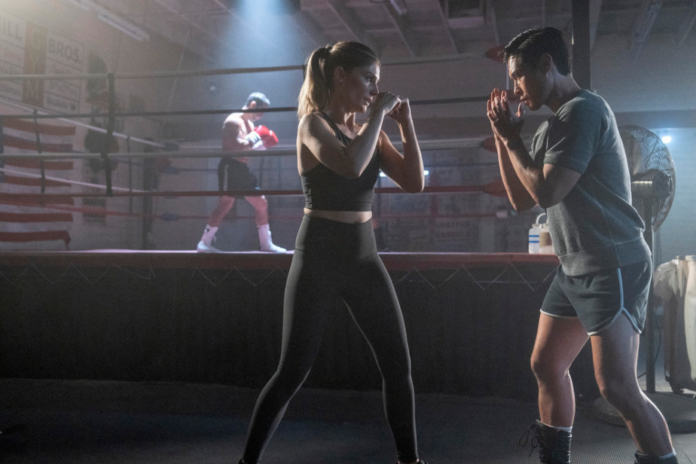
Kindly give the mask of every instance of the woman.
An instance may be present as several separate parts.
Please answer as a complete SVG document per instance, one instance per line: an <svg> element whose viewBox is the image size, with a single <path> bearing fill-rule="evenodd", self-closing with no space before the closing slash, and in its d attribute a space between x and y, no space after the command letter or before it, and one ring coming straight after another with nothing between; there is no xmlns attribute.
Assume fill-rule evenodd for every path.
<svg viewBox="0 0 696 464"><path fill-rule="evenodd" d="M410 359L403 319L395 291L387 272L377 253L371 221L371 211L375 183L381 169L406 192L421 192L424 184L422 158L416 137L408 101L387 92L379 92L380 63L372 50L357 42L340 42L333 46L317 49L309 58L306 76L299 98L298 165L306 200L305 215L299 231L285 292L282 349L279 367L260 395L252 419L243 458L239 464L256 464L282 417L290 400L307 377L317 354L326 322L335 299L339 297L347 304L352 315L371 347L382 375L386 415L395 441L399 464L419 463L415 427L413 386L410 373ZM386 115L392 117L399 125L404 146L404 155L398 152L381 128ZM369 105L372 111L363 125L356 123L356 113L365 113Z"/></svg>

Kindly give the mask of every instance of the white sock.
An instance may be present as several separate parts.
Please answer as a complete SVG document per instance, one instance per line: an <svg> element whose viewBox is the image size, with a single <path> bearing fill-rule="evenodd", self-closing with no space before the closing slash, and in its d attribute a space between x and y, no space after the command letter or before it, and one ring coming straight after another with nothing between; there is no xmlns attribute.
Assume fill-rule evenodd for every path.
<svg viewBox="0 0 696 464"><path fill-rule="evenodd" d="M263 224L265 225L258 226L259 240L262 246L265 243L270 240L270 233L269 224Z"/></svg>
<svg viewBox="0 0 696 464"><path fill-rule="evenodd" d="M209 225L206 225L206 227L202 236L201 241L205 244L209 246L211 244L214 237L218 229L218 227L214 227Z"/></svg>
<svg viewBox="0 0 696 464"><path fill-rule="evenodd" d="M674 449L669 453L659 457L660 460L665 460L670 459L676 456L676 453Z"/></svg>
<svg viewBox="0 0 696 464"><path fill-rule="evenodd" d="M545 424L542 422L543 425L550 428L564 431L568 433L572 433L572 426L568 427L563 427L553 426L546 424Z"/></svg>

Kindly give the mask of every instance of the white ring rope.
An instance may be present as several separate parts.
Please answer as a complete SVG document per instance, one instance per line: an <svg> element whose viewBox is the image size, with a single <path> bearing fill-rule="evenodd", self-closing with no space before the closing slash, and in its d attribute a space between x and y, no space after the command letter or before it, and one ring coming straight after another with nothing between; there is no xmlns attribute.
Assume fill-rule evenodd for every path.
<svg viewBox="0 0 696 464"><path fill-rule="evenodd" d="M166 148L166 145L148 140L143 139L116 132L113 132L113 136L116 137L151 146L158 148ZM97 132L104 133L108 131L104 128L95 126L72 119L62 118L57 116L55 119L77 126L89 129ZM25 111L33 111L34 109L10 100L0 97L0 102ZM37 110L37 114L46 115L50 115L55 114L50 112L42 111ZM107 116L103 114L95 114L95 116Z"/></svg>
<svg viewBox="0 0 696 464"><path fill-rule="evenodd" d="M98 184L89 183L48 176L44 176L45 179L62 183L82 186L106 190L106 186ZM42 176L38 174L34 174L5 168L0 168L0 172L32 178L42 178ZM147 191L141 190L117 187L112 187L112 189L116 191L132 192L143 193ZM69 193L65 194L69 196Z"/></svg>

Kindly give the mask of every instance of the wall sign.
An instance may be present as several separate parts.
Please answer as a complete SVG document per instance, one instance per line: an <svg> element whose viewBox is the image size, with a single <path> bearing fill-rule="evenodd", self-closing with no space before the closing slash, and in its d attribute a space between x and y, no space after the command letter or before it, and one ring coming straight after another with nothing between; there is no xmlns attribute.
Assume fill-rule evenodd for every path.
<svg viewBox="0 0 696 464"><path fill-rule="evenodd" d="M50 31L40 26L0 10L0 74L6 75L29 74L53 74L68 75L83 74L86 60L84 46L80 43ZM82 80L25 80L21 82L9 81L0 81L0 97L22 102L29 105L66 113L75 113L79 111L81 95L84 84Z"/></svg>

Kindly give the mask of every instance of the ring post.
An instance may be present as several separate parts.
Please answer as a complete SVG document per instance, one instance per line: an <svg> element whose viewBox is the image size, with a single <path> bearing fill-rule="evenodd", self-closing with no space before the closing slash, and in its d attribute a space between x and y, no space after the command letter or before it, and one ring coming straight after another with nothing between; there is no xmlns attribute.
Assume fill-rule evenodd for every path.
<svg viewBox="0 0 696 464"><path fill-rule="evenodd" d="M36 141L36 150L39 155L42 153L42 150L40 134L40 130L37 117L38 112L35 108L33 111L34 118L34 122ZM46 182L45 173L45 169L43 157L39 157L40 170L41 178L41 194L45 193Z"/></svg>

